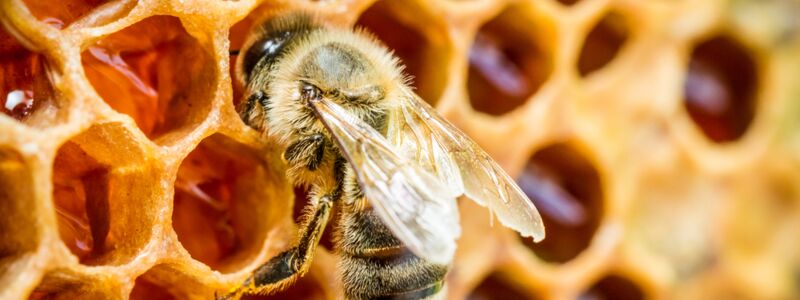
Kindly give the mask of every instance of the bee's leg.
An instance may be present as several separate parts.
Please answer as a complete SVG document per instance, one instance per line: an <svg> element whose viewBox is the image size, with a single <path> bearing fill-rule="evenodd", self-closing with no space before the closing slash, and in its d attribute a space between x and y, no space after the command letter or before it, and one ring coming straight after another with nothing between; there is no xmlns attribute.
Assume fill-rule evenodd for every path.
<svg viewBox="0 0 800 300"><path fill-rule="evenodd" d="M277 255L259 267L243 282L241 286L231 291L225 296L217 299L234 299L246 294L269 294L281 290L306 273L309 268L313 255L329 219L332 201L327 195L319 198L309 215L310 219L300 228L300 238L297 245Z"/></svg>
<svg viewBox="0 0 800 300"><path fill-rule="evenodd" d="M256 90L247 97L240 105L240 115L244 117L250 115L256 107L256 104L259 104L265 108L266 108L269 102L269 98L264 92L260 90Z"/></svg>
<svg viewBox="0 0 800 300"><path fill-rule="evenodd" d="M283 154L284 159L288 162L289 165L302 165L312 171L316 170L322 162L324 157L325 143L325 138L321 133L317 133L306 136L300 139L288 146L286 150Z"/></svg>

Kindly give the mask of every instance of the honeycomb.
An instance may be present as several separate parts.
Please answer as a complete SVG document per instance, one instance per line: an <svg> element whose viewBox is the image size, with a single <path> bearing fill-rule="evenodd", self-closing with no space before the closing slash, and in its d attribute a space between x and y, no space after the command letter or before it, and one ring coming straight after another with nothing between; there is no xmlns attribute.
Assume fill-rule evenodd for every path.
<svg viewBox="0 0 800 300"><path fill-rule="evenodd" d="M293 241L303 192L287 183L279 150L241 122L233 109L242 96L229 51L239 49L255 20L298 10L309 11L334 26L361 26L370 30L403 60L419 94L473 138L516 178L544 215L548 238L536 245L493 223L486 210L467 200L460 200L463 235L447 282L450 299L800 299L800 117L800 75L800 2L789 0L649 0L376 0L264 1L0 0L0 261L0 299L207 299L238 284L249 272ZM333 249L324 240L308 274L285 292L245 299L335 299L341 297Z"/></svg>

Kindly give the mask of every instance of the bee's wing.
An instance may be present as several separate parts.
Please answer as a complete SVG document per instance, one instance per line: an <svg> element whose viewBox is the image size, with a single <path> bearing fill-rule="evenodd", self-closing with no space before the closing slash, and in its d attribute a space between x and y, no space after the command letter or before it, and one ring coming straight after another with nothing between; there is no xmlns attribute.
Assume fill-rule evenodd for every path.
<svg viewBox="0 0 800 300"><path fill-rule="evenodd" d="M413 108L403 104L395 113L389 126L389 136L393 145L395 145L401 155L410 159L415 162L421 167L435 176L449 189L453 197L457 197L465 193L461 173L456 162L443 143L439 142L432 126L428 126L418 115L411 112Z"/></svg>
<svg viewBox="0 0 800 300"><path fill-rule="evenodd" d="M517 231L522 235L532 237L537 242L545 237L544 227L539 213L533 204L510 176L484 151L473 141L462 132L443 118L429 105L410 90L406 90L400 107L403 123L393 125L399 127L397 136L403 136L406 144L416 143L420 153L424 153L430 149L444 149L451 159L436 158L435 156L416 155L416 159L427 159L423 166L433 164L436 168L444 170L445 174L453 173L453 169L457 170L463 183L460 187L465 195L481 205L488 207L498 218L502 224ZM405 150L413 147L404 145Z"/></svg>
<svg viewBox="0 0 800 300"><path fill-rule="evenodd" d="M361 120L349 114L346 110L329 100L322 99L312 101L313 109L336 141L340 149L355 171L360 185L366 197L387 226L414 254L432 262L446 264L450 262L455 250L455 240L461 235L455 198L450 190L446 188L432 175L414 163L396 153L386 139L374 129Z"/></svg>

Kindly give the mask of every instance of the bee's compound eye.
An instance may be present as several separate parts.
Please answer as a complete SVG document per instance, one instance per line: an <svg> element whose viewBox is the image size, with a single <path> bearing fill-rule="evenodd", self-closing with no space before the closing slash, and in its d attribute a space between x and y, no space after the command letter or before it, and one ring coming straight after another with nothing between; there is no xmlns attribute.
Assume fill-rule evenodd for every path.
<svg viewBox="0 0 800 300"><path fill-rule="evenodd" d="M280 32L268 35L263 38L258 40L251 45L245 54L242 64L243 72L248 79L255 67L263 57L265 61L264 63L268 66L274 63L280 55L286 43L291 37L291 32Z"/></svg>

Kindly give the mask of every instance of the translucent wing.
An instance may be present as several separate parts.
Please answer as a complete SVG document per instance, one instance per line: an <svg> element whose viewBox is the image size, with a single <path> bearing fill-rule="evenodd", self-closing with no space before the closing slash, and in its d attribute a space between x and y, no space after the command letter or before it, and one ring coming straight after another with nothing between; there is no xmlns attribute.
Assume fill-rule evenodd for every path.
<svg viewBox="0 0 800 300"><path fill-rule="evenodd" d="M464 186L460 171L456 162L442 143L438 142L436 135L432 132L432 128L428 126L416 114L410 113L407 107L403 107L402 109L395 112L393 119L398 121L390 123L390 135L391 141L401 155L408 158L415 162L421 167L438 178L450 191L453 197L457 197L464 194Z"/></svg>
<svg viewBox="0 0 800 300"><path fill-rule="evenodd" d="M322 99L310 101L314 110L336 141L340 149L355 171L360 185L366 197L387 226L413 253L432 262L446 264L450 262L455 251L455 240L461 235L455 198L450 190L446 188L432 175L416 164L397 154L382 135L361 120L354 117L341 107L328 100Z"/></svg>
<svg viewBox="0 0 800 300"><path fill-rule="evenodd" d="M488 207L497 217L502 224L517 231L522 235L531 237L538 242L545 237L544 227L539 213L533 204L510 176L484 151L473 141L458 129L443 118L430 106L411 91L406 90L400 108L403 124L395 124L396 136L404 136L399 139L405 154L422 161L421 166L435 165L433 169L428 168L432 173L447 177L456 170L463 184L457 186L465 195L481 205ZM449 159L441 158L440 151L445 151ZM408 149L418 149L417 153ZM435 154L423 154L426 152Z"/></svg>

